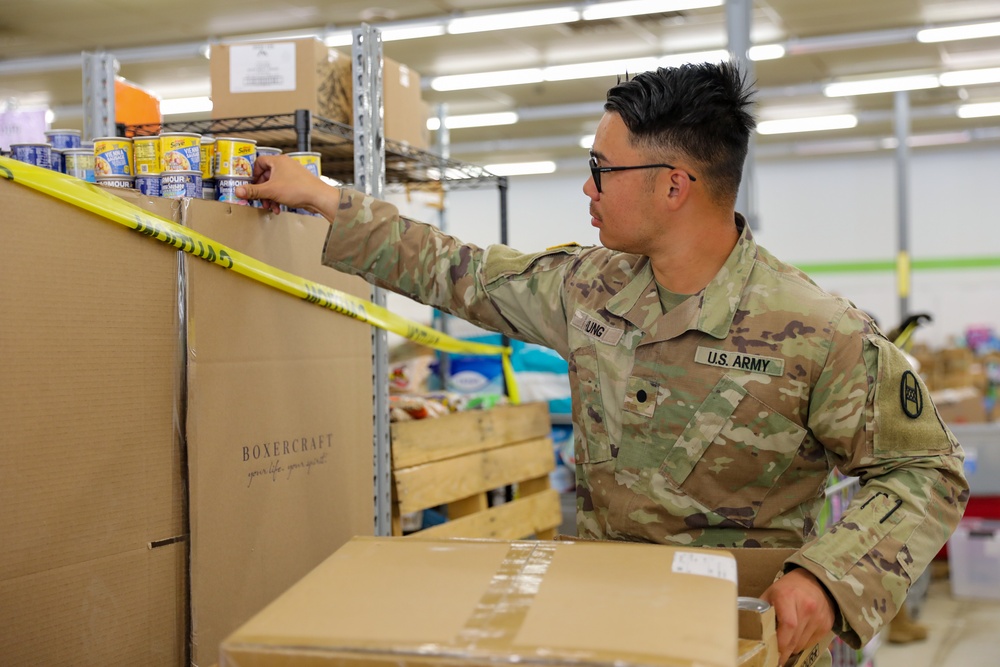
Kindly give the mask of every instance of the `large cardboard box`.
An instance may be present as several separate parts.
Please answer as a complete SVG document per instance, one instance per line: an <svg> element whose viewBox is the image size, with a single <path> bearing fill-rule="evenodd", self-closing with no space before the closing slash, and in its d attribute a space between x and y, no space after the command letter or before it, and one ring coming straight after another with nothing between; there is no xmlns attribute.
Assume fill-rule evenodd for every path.
<svg viewBox="0 0 1000 667"><path fill-rule="evenodd" d="M0 417L6 441L0 482L0 665L212 665L221 640L353 536L373 531L370 328L185 254L58 200L0 178L1 215L0 289ZM322 219L285 213L275 218L254 209L203 201L180 203L118 190L125 199L283 269L360 296L368 295L367 284L321 266L319 259L327 224Z"/></svg>
<svg viewBox="0 0 1000 667"><path fill-rule="evenodd" d="M337 122L353 125L352 69L350 56L328 47L316 37L303 39L216 45L212 47L210 70L213 106L212 118L222 118L291 113L298 109L306 109ZM385 137L421 149L428 149L427 106L421 101L420 75L406 66L383 57L383 97Z"/></svg>
<svg viewBox="0 0 1000 667"><path fill-rule="evenodd" d="M622 543L355 538L222 643L220 667L427 665L563 664L734 667L738 664L736 562L728 552Z"/></svg>

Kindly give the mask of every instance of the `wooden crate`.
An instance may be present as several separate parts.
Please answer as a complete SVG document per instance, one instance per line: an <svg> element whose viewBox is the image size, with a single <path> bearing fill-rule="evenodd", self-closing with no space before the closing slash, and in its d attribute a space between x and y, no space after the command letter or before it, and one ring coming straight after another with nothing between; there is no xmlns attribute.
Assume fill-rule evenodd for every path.
<svg viewBox="0 0 1000 667"><path fill-rule="evenodd" d="M447 505L448 522L411 534L430 537L472 537L506 539L522 539L533 535L540 539L553 539L561 522L561 505L557 492L550 487L548 474L555 466L548 407L544 402L515 406L504 406L488 410L455 413L441 418L392 423L391 428L393 483L393 534L402 535L400 516L441 505ZM488 507L487 492L515 484L518 496L511 502Z"/></svg>

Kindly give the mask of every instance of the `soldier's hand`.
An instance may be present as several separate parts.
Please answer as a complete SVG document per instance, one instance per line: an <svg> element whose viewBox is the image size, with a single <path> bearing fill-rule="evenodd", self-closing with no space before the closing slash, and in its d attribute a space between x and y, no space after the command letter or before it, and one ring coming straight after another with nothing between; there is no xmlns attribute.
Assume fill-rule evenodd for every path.
<svg viewBox="0 0 1000 667"><path fill-rule="evenodd" d="M761 598L774 606L777 623L777 639L781 665L785 664L789 657L811 647L831 632L835 617L833 603L826 590L812 574L805 569L797 568L781 577L762 594Z"/></svg>
<svg viewBox="0 0 1000 667"><path fill-rule="evenodd" d="M238 187L235 194L242 199L259 199L265 207L275 213L279 212L282 204L290 208L301 208L323 214L323 207L326 200L339 201L339 191L327 185L301 164L286 155L260 156L255 162L252 184Z"/></svg>

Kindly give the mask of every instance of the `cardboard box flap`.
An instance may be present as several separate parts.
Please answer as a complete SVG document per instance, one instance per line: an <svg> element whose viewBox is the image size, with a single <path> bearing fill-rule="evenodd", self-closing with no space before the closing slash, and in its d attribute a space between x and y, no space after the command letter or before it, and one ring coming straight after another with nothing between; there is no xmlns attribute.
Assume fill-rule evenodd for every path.
<svg viewBox="0 0 1000 667"><path fill-rule="evenodd" d="M360 664L373 660L433 658L483 664L500 660L527 663L588 662L594 664L695 665L733 665L737 664L735 581L727 575L736 567L730 556L657 546L615 543L507 542L503 541L355 538L225 641L222 648L223 664L244 664L240 658L249 654L291 655L300 652L346 656Z"/></svg>

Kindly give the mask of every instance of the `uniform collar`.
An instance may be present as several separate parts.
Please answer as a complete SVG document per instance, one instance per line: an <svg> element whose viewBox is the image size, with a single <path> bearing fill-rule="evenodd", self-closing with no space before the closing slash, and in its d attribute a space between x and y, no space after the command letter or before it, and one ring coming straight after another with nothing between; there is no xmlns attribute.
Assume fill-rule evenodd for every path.
<svg viewBox="0 0 1000 667"><path fill-rule="evenodd" d="M649 258L644 258L633 277L621 291L609 300L606 307L610 313L622 317L658 340L670 339L690 329L696 329L719 339L727 337L745 286L757 255L757 247L744 217L736 212L735 223L740 232L738 240L726 261L712 280L701 292L692 296L665 316L662 310Z"/></svg>

